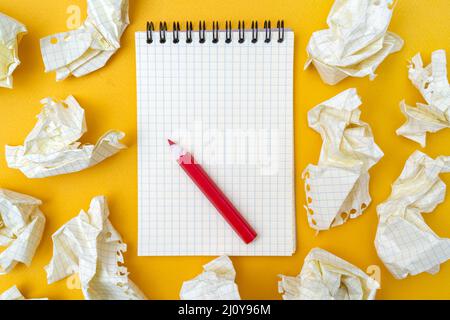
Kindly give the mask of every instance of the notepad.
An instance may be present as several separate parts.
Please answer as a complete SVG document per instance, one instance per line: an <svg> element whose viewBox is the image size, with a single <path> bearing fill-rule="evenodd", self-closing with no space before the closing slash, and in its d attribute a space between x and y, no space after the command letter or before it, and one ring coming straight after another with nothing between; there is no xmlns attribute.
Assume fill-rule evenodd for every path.
<svg viewBox="0 0 450 320"><path fill-rule="evenodd" d="M235 256L291 256L295 251L296 239L295 224L293 130L293 70L294 32L286 28L282 42L278 42L279 30L270 30L271 42L264 41L268 30L258 30L259 38L254 42L256 30L207 32L203 35L198 32L164 32L165 43L161 43L161 34L156 31L152 33L152 43L147 43L148 33L136 32L137 93L138 105L138 184L139 238L138 255L143 256L216 256L225 254ZM258 233L258 238L249 245L244 244L172 157L166 139L174 140L193 155Z"/></svg>

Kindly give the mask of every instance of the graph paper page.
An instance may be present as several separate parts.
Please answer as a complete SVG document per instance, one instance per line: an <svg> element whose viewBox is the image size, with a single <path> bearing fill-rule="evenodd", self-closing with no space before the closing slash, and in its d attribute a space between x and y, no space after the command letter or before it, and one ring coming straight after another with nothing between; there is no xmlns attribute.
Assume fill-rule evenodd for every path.
<svg viewBox="0 0 450 320"><path fill-rule="evenodd" d="M262 29L257 43L251 43L251 31L245 31L245 43L238 43L238 31L232 33L233 41L227 45L225 32L219 32L219 42L214 45L212 32L206 32L206 42L200 45L198 32L192 32L193 44L186 43L186 33L180 32L179 43L173 43L172 32L167 32L167 43L160 43L158 33L154 33L154 42L147 45L145 32L136 32L138 106L139 256L215 256L219 255L252 256L289 256L295 252L295 225L293 139L293 67L294 33L286 29L285 41L278 44L277 33L274 29L271 43L264 43ZM245 245L172 157L167 140L171 139L191 153L258 233L258 238L249 245Z"/></svg>

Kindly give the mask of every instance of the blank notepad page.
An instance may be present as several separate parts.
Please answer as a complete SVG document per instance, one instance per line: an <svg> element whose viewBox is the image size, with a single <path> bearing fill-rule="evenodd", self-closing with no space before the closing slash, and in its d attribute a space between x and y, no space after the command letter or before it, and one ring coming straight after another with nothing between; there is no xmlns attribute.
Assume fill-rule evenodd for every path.
<svg viewBox="0 0 450 320"><path fill-rule="evenodd" d="M199 32L192 32L193 43L186 43L186 33L180 32L179 43L173 43L173 32L167 32L167 43L161 43L155 31L153 43L147 45L145 32L136 32L138 106L139 256L237 255L248 256L289 256L295 252L295 229L293 131L293 69L294 33L286 29L284 42L278 43L277 30L273 30L273 39L269 44L260 39L256 44L251 41L252 31L245 31L245 43L238 43L238 32L234 30L232 43L225 43L226 32L219 32L219 42L213 43L213 32L206 32L206 43L199 43ZM172 157L167 140L172 139L193 155L258 233L258 238L249 245L245 245Z"/></svg>

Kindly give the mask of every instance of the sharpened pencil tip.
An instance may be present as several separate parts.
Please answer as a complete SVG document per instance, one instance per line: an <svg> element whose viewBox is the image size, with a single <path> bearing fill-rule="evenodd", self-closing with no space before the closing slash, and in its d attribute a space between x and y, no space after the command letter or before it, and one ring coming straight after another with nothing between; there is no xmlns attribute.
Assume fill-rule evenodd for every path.
<svg viewBox="0 0 450 320"><path fill-rule="evenodd" d="M175 145L175 142L171 141L173 140L168 139L168 142L170 146Z"/></svg>

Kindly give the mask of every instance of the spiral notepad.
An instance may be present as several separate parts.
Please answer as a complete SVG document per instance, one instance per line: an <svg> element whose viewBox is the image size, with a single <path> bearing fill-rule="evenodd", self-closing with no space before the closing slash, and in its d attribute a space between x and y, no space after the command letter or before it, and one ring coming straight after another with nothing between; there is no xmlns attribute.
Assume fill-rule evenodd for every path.
<svg viewBox="0 0 450 320"><path fill-rule="evenodd" d="M250 256L288 256L295 252L296 237L295 228L293 141L293 72L294 32L285 28L281 21L274 25L267 21L259 27L256 21L247 29L242 21L235 30L229 21L222 30L216 21L209 31L203 21L196 30L189 21L183 31L178 23L174 23L170 31L167 23L160 23L158 28L148 22L147 31L136 33L137 91L138 102L139 256L235 255ZM171 156L167 141L169 137L191 152L258 233L258 239L249 245L245 245L183 171Z"/></svg>

